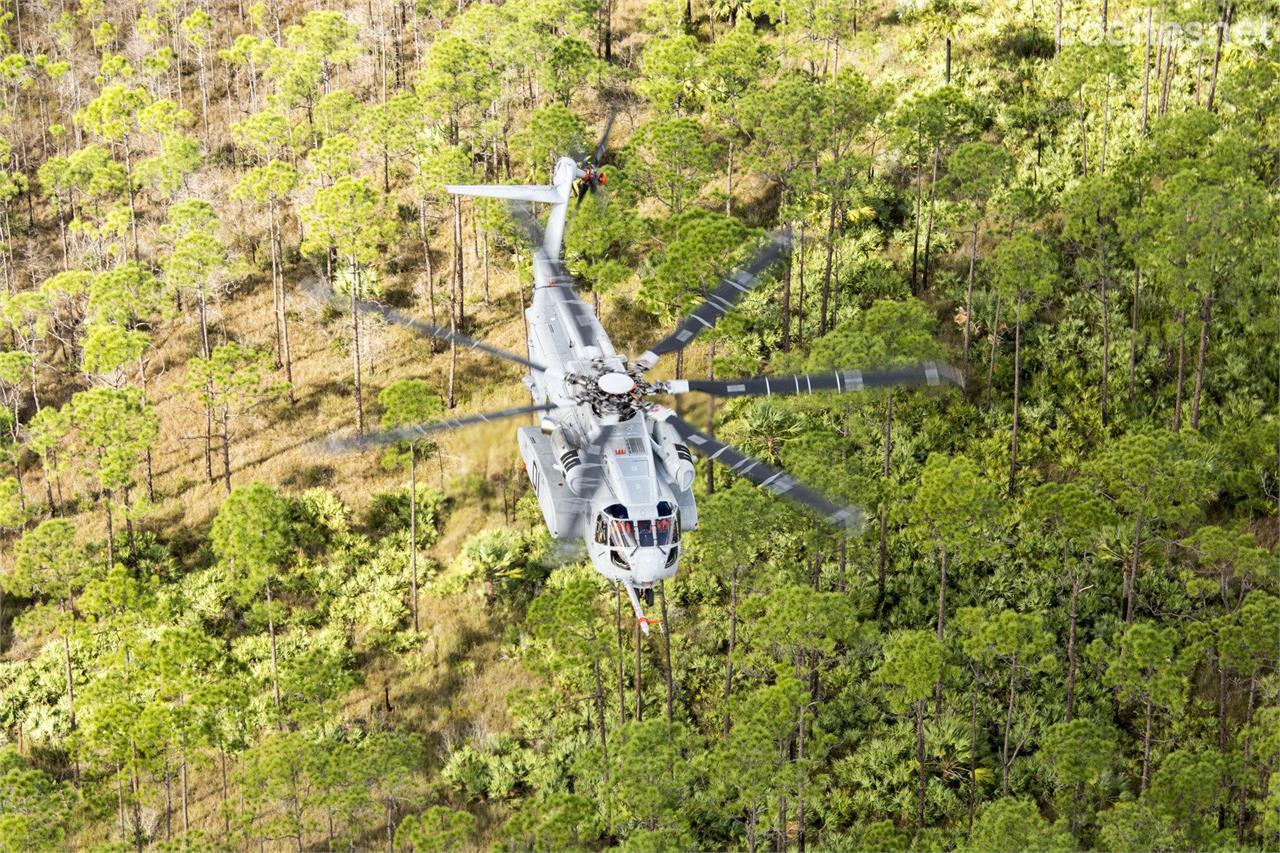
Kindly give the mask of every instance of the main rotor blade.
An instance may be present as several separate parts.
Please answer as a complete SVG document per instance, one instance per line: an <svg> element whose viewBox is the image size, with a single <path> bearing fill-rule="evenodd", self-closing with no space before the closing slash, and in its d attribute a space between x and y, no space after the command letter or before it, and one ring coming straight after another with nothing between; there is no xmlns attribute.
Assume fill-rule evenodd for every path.
<svg viewBox="0 0 1280 853"><path fill-rule="evenodd" d="M543 230L531 208L526 204L512 200L507 203L509 212L531 249L536 251L542 247L544 239Z"/></svg>
<svg viewBox="0 0 1280 853"><path fill-rule="evenodd" d="M879 388L903 386L937 386L945 383L959 387L961 383L960 372L950 365L933 362L928 362L913 366L880 370L844 370L828 373L746 378L726 380L672 380L659 384L659 390L672 394L699 392L721 397L793 395L829 391L852 393Z"/></svg>
<svg viewBox="0 0 1280 853"><path fill-rule="evenodd" d="M771 492L815 511L829 524L840 529L856 528L861 525L863 513L859 508L852 506L840 506L816 490L799 482L796 478L758 459L748 456L740 451L707 435L677 415L671 414L667 419L691 450L710 460L726 466L734 473Z"/></svg>
<svg viewBox="0 0 1280 853"><path fill-rule="evenodd" d="M611 110L607 118L602 134L594 151L592 159L592 164L598 167L600 164L605 152L609 136L617 114L617 110Z"/></svg>
<svg viewBox="0 0 1280 853"><path fill-rule="evenodd" d="M748 264L723 279L707 299L684 319L673 333L655 344L635 361L645 369L651 369L661 356L683 349L703 331L711 328L744 296L758 286L765 271L790 251L791 240L789 229L783 229L773 233L769 241Z"/></svg>
<svg viewBox="0 0 1280 853"><path fill-rule="evenodd" d="M421 335L456 344L510 361L534 371L545 372L546 368L523 357L499 348L491 346L446 328L437 326L417 320L383 305L366 300L357 300L355 304L360 311L380 315L389 323L411 329Z"/></svg>
<svg viewBox="0 0 1280 853"><path fill-rule="evenodd" d="M410 425L360 436L334 437L323 442L327 449L334 452L341 452L375 446L383 446L417 439L433 433L460 428L476 424L506 419L528 414L554 410L558 406L547 403L506 409L432 422Z"/></svg>

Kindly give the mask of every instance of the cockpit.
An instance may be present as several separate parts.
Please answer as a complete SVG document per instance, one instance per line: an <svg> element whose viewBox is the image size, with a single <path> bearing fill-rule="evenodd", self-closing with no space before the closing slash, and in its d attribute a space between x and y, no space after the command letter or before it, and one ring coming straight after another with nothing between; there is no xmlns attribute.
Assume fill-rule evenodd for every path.
<svg viewBox="0 0 1280 853"><path fill-rule="evenodd" d="M615 567L630 571L632 559L640 548L660 548L666 556L665 565L670 566L674 564L678 556L680 532L678 508L669 501L660 501L657 505L657 517L631 518L627 507L621 504L610 504L597 515L594 538L596 544L608 546L611 562Z"/></svg>

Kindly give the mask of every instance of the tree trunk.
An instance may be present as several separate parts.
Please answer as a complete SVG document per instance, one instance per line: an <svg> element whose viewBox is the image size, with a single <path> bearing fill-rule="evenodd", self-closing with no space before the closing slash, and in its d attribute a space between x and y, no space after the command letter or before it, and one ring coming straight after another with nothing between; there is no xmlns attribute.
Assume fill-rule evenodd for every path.
<svg viewBox="0 0 1280 853"><path fill-rule="evenodd" d="M979 234L979 225L976 221L972 233L966 288L965 307L965 322L963 330L962 359L962 390L967 394L968 388L969 366L969 355L972 324L972 300L978 238Z"/></svg>
<svg viewBox="0 0 1280 853"><path fill-rule="evenodd" d="M222 408L221 418L222 424L222 451L224 467L224 477L225 491L229 494L231 491L231 475L229 425L229 407L225 405Z"/></svg>
<svg viewBox="0 0 1280 853"><path fill-rule="evenodd" d="M1055 48L1054 57L1057 58L1061 52L1062 44L1063 16L1063 0L1057 0L1056 7L1055 40Z"/></svg>
<svg viewBox="0 0 1280 853"><path fill-rule="evenodd" d="M732 216L733 175L734 163L734 143L730 139L727 150L726 189L725 212L726 216Z"/></svg>
<svg viewBox="0 0 1280 853"><path fill-rule="evenodd" d="M886 393L885 415L883 431L884 441L884 450L882 468L882 489L884 493L881 498L879 510L879 533L877 571L877 595L875 612L878 616L882 611L885 597L887 564L887 545L888 483L891 462L893 405L892 390Z"/></svg>
<svg viewBox="0 0 1280 853"><path fill-rule="evenodd" d="M1011 439L1011 454L1009 474L1008 491L1010 497L1015 496L1016 488L1018 433L1020 402L1020 359L1021 299L1019 299L1017 311L1018 315L1015 320L1015 352L1013 405Z"/></svg>
<svg viewBox="0 0 1280 853"><path fill-rule="evenodd" d="M616 639L617 681L617 691L619 707L619 726L623 725L626 721L625 678L623 656L623 639L621 609L621 588L615 584L615 617Z"/></svg>
<svg viewBox="0 0 1280 853"><path fill-rule="evenodd" d="M1135 390L1135 380L1138 340L1140 301L1140 287L1141 281L1139 268L1135 266L1134 275L1134 289L1131 316L1131 339L1128 374L1128 392L1129 402L1133 401Z"/></svg>
<svg viewBox="0 0 1280 853"><path fill-rule="evenodd" d="M1017 666L1017 655L1015 651L1011 661L1006 718L1003 731L1003 739L1001 759L1002 763L1002 794L1007 797L1009 793L1008 777L1010 760L1009 755L1009 746L1015 696L1015 686Z"/></svg>
<svg viewBox="0 0 1280 853"><path fill-rule="evenodd" d="M785 261L782 302L781 308L782 316L782 326L780 347L783 352L789 352L791 347L791 317L792 260L789 256ZM803 251L803 246L798 246L796 251Z"/></svg>
<svg viewBox="0 0 1280 853"><path fill-rule="evenodd" d="M1101 414L1101 421L1104 426L1107 422L1108 416L1109 368L1110 350L1109 315L1109 296L1108 287L1109 267L1107 273L1103 275L1100 284L1103 342L1103 350L1101 360L1101 398L1100 402Z"/></svg>
<svg viewBox="0 0 1280 853"><path fill-rule="evenodd" d="M107 490L104 494L103 499L105 514L107 541L107 565L108 571L116 564L114 534L111 503L111 490Z"/></svg>
<svg viewBox="0 0 1280 853"><path fill-rule="evenodd" d="M732 574L731 583L730 618L728 646L725 667L725 679L723 695L724 715L722 729L722 734L727 736L731 726L731 716L730 705L733 670L733 658L736 646L738 595L739 564L735 562Z"/></svg>
<svg viewBox="0 0 1280 853"><path fill-rule="evenodd" d="M670 642L670 632L668 622L668 613L664 582L659 581L659 595L661 604L662 624L662 631L664 642L665 672L666 688L666 718L669 725L673 719L673 705L674 699L672 666Z"/></svg>
<svg viewBox="0 0 1280 853"><path fill-rule="evenodd" d="M265 587L270 645L270 658L274 704L278 714L281 706L281 698L278 675L277 644L274 622L273 603L270 577L268 576L265 583ZM283 728L283 720L278 720L277 726Z"/></svg>
<svg viewBox="0 0 1280 853"><path fill-rule="evenodd" d="M429 313L432 325L437 325L437 320L434 289L434 279L428 235L425 200L419 198L419 235L423 252L428 291Z"/></svg>
<svg viewBox="0 0 1280 853"><path fill-rule="evenodd" d="M279 259L276 271L279 291L279 320L288 398L291 407L296 401L293 380L291 351L288 324L286 291L283 273L283 249L280 224L273 199L272 208L273 217L272 226L274 245L274 253Z"/></svg>
<svg viewBox="0 0 1280 853"><path fill-rule="evenodd" d="M362 373L359 310L358 306L360 287L360 268L353 256L351 260L352 273L350 310L351 314L352 346L352 358L357 436L364 436L364 418L362 394Z"/></svg>
<svg viewBox="0 0 1280 853"><path fill-rule="evenodd" d="M1206 109L1213 113L1218 75L1225 33L1230 21L1232 10L1231 2L1223 3L1221 15L1217 29L1215 48L1208 94L1206 104Z"/></svg>
<svg viewBox="0 0 1280 853"><path fill-rule="evenodd" d="M1134 600L1136 593L1136 576L1139 565L1144 519L1143 511L1139 510L1135 524L1135 535L1127 581L1123 590L1124 608L1124 619L1127 626L1132 622Z"/></svg>
<svg viewBox="0 0 1280 853"><path fill-rule="evenodd" d="M825 334L828 328L829 307L833 266L835 234L835 226L837 207L837 194L832 187L828 216L828 224L826 242L826 249L821 297L819 325L819 335Z"/></svg>
<svg viewBox="0 0 1280 853"><path fill-rule="evenodd" d="M227 769L226 754L225 750L220 744L219 748L221 772L222 794L222 806L224 821L224 834L229 834L230 828L229 791Z"/></svg>
<svg viewBox="0 0 1280 853"><path fill-rule="evenodd" d="M939 563L940 575L938 594L938 610L936 628L936 632L939 642L944 641L945 627L945 610L948 552L943 546L940 550L940 559ZM941 720L943 692L941 674L935 684L935 719Z"/></svg>
<svg viewBox="0 0 1280 853"><path fill-rule="evenodd" d="M638 722L642 720L642 707L641 654L642 650L641 645L641 622L637 619L635 625L634 633L635 637L635 655L634 682L635 704L635 720Z"/></svg>
<svg viewBox="0 0 1280 853"><path fill-rule="evenodd" d="M1201 397L1204 384L1206 353L1211 314L1211 298L1207 296L1203 299L1202 306L1201 327L1199 339L1196 373L1193 396L1191 424L1192 430L1199 430Z"/></svg>
<svg viewBox="0 0 1280 853"><path fill-rule="evenodd" d="M460 197L455 194L452 198L453 210L453 251L454 277L456 288L456 303L455 307L457 328L461 329L465 328L465 307L462 241L462 231L460 201Z"/></svg>
<svg viewBox="0 0 1280 853"><path fill-rule="evenodd" d="M940 148L934 147L933 158L925 235L922 278L922 289L927 290L929 286L930 274L931 241L936 203L936 187L938 168L940 157Z"/></svg>
<svg viewBox="0 0 1280 853"><path fill-rule="evenodd" d="M990 334L991 340L989 364L986 391L986 408L990 407L992 399L994 372L999 341L999 331L1001 300L998 295Z"/></svg>
<svg viewBox="0 0 1280 853"><path fill-rule="evenodd" d="M411 572L411 608L413 629L415 633L419 632L418 578L417 559L416 530L416 449L415 443L410 443L410 528L409 557Z"/></svg>
<svg viewBox="0 0 1280 853"><path fill-rule="evenodd" d="M918 772L918 788L917 829L924 828L927 783L924 726L924 700L918 700L915 704L916 755Z"/></svg>
<svg viewBox="0 0 1280 853"><path fill-rule="evenodd" d="M1065 721L1069 723L1073 719L1077 665L1076 640L1078 612L1078 598L1081 590L1080 579L1073 571L1071 577L1071 592L1069 614L1067 649L1068 663L1066 685L1066 698Z"/></svg>
<svg viewBox="0 0 1280 853"><path fill-rule="evenodd" d="M1153 9L1148 5L1147 12L1146 27L1144 47L1144 63L1142 93L1142 107L1140 133L1144 138L1147 134L1149 107L1149 84L1151 64L1151 34ZM1061 0L1059 0L1059 6L1061 9Z"/></svg>
<svg viewBox="0 0 1280 853"><path fill-rule="evenodd" d="M917 293L917 281L919 246L920 222L922 207L923 185L923 161L918 158L916 173L916 191L914 207L914 217L911 284L913 294Z"/></svg>
<svg viewBox="0 0 1280 853"><path fill-rule="evenodd" d="M968 812L967 817L967 832L971 834L975 811L976 801L976 764L977 742L977 698L978 674L975 668L973 672L974 686L971 692L971 745Z"/></svg>
<svg viewBox="0 0 1280 853"><path fill-rule="evenodd" d="M1175 408L1173 429L1176 433L1181 430L1182 422L1182 410L1185 352L1185 313L1180 311L1177 318L1179 330L1175 394Z"/></svg>
<svg viewBox="0 0 1280 853"><path fill-rule="evenodd" d="M1153 717L1153 700L1149 694L1145 703L1145 722L1143 740L1143 750L1142 771L1140 785L1140 794L1148 788L1150 765L1150 751L1152 735Z"/></svg>
<svg viewBox="0 0 1280 853"><path fill-rule="evenodd" d="M707 430L708 436L715 437L715 416L716 408L714 395L707 395L708 407ZM704 467L706 478L706 489L708 495L714 494L716 485L715 476L716 465L707 463ZM713 338L709 345L707 365L707 380L714 380L714 362L716 351L716 342Z"/></svg>

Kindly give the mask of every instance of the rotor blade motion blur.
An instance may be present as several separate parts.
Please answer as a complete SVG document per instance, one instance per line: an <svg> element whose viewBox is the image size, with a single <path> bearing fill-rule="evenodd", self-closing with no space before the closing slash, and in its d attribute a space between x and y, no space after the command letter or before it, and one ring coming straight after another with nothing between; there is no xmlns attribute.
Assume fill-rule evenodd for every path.
<svg viewBox="0 0 1280 853"><path fill-rule="evenodd" d="M383 446L417 439L433 433L530 414L554 410L556 406L552 404L540 404L506 409L421 424L416 424L370 434L364 436L336 437L324 442L328 449L337 452L359 449L374 446Z"/></svg>
<svg viewBox="0 0 1280 853"><path fill-rule="evenodd" d="M545 367L513 353L486 344L446 328L419 321L388 307L366 300L356 300L356 307L363 312L375 314L382 317L389 323L410 329L421 335L452 343L504 359L536 371L546 371Z"/></svg>
<svg viewBox="0 0 1280 853"><path fill-rule="evenodd" d="M636 360L643 369L651 369L661 356L681 350L705 330L713 327L744 296L758 286L765 271L786 255L790 251L791 240L789 230L783 229L772 234L770 239L748 264L723 279L707 299L683 319L675 331L655 344Z"/></svg>
<svg viewBox="0 0 1280 853"><path fill-rule="evenodd" d="M758 459L748 456L740 451L705 434L677 415L672 414L666 419L685 441L690 449L709 460L724 465L732 472L771 492L815 511L829 524L840 529L856 528L861 524L863 513L858 507L838 505L816 490L801 483L792 476Z"/></svg>
<svg viewBox="0 0 1280 853"><path fill-rule="evenodd" d="M843 393L853 393L880 388L897 387L952 385L959 387L961 380L959 372L950 365L932 362L927 362L919 365L881 370L844 370L827 373L745 378L725 380L671 380L659 385L660 390L673 394L700 392L720 397L797 395L833 391Z"/></svg>

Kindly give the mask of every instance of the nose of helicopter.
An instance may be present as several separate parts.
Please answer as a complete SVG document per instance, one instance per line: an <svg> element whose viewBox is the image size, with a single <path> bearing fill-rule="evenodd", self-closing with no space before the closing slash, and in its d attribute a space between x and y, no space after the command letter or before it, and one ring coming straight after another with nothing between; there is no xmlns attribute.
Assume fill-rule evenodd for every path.
<svg viewBox="0 0 1280 853"><path fill-rule="evenodd" d="M670 576L675 572L677 561L673 561L671 565L667 566L666 561L667 557L659 548L653 547L639 548L629 558L631 569L632 577L637 584L644 584L655 583Z"/></svg>

